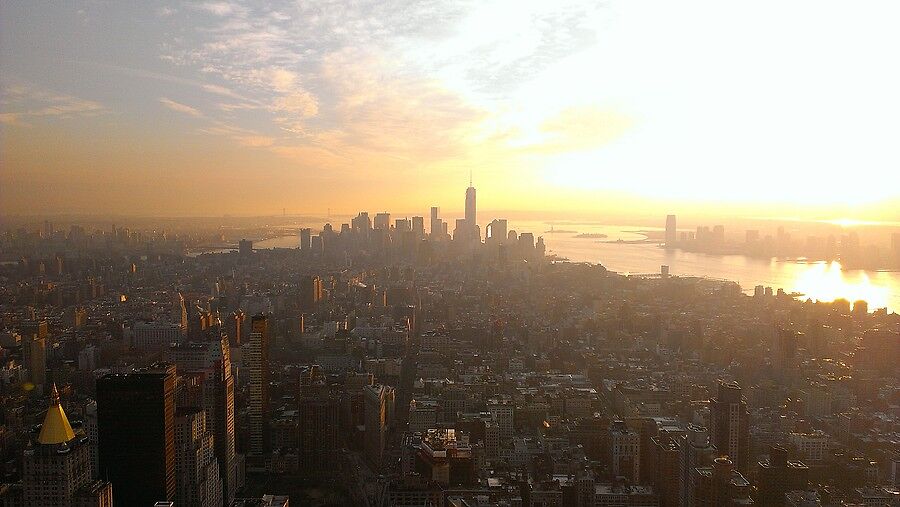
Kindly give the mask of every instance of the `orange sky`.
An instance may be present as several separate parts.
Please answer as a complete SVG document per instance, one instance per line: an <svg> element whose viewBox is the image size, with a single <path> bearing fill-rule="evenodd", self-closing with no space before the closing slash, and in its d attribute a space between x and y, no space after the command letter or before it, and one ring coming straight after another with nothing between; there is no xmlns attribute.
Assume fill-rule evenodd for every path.
<svg viewBox="0 0 900 507"><path fill-rule="evenodd" d="M53 6L2 5L0 16L0 136L0 211L8 214L111 213L129 215L195 215L354 212L362 209L424 214L431 204L450 212L461 209L469 172L473 172L481 210L584 217L653 216L666 213L900 220L900 155L895 148L900 104L900 70L888 63L900 38L892 23L900 10L894 2L873 2L854 7L807 2L762 2L752 7L710 2L608 2L486 2L470 5L410 6L398 1L301 5L277 2L264 8L223 1L181 5L155 4L97 6L90 2Z"/></svg>

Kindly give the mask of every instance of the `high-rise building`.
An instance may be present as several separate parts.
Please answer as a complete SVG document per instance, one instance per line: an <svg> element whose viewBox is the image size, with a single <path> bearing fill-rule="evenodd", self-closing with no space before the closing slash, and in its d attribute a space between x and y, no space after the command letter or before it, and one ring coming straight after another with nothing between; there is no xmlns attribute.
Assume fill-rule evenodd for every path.
<svg viewBox="0 0 900 507"><path fill-rule="evenodd" d="M92 479L98 478L100 473L99 462L99 454L98 443L99 437L97 415L97 401L91 400L85 405L84 412L84 429L88 439L91 474Z"/></svg>
<svg viewBox="0 0 900 507"><path fill-rule="evenodd" d="M201 408L184 407L176 409L175 424L175 437L176 457L175 461L176 479L176 491L175 504L202 507L220 507L223 503L223 485L219 470L219 462L216 458L213 447L214 437L206 426L206 412Z"/></svg>
<svg viewBox="0 0 900 507"><path fill-rule="evenodd" d="M485 240L486 244L489 240L493 243L500 244L507 242L507 230L508 224L506 219L494 219L486 228L486 235Z"/></svg>
<svg viewBox="0 0 900 507"><path fill-rule="evenodd" d="M675 245L676 240L677 236L676 227L676 215L669 214L671 215L667 215L666 221L665 236L665 244L670 247Z"/></svg>
<svg viewBox="0 0 900 507"><path fill-rule="evenodd" d="M158 363L150 367L127 374L107 374L97 381L100 476L112 482L115 505L152 505L157 501L172 501L175 497L175 402L176 370L174 364Z"/></svg>
<svg viewBox="0 0 900 507"><path fill-rule="evenodd" d="M238 465L235 452L235 428L234 379L232 372L229 343L227 336L220 336L220 339L200 342L189 342L174 346L169 351L170 361L175 364L179 375L194 380L193 384L198 386L200 392L193 399L195 404L205 411L205 426L213 436L214 454L218 461L218 471L223 489L223 495L228 505L232 502L240 485L237 478L243 474L236 469Z"/></svg>
<svg viewBox="0 0 900 507"><path fill-rule="evenodd" d="M379 230L389 230L391 217L390 213L386 212L381 212L376 214L374 221L374 229Z"/></svg>
<svg viewBox="0 0 900 507"><path fill-rule="evenodd" d="M694 424L688 424L686 435L675 440L679 453L678 482L678 489L680 497L680 505L691 507L691 502L693 487L691 474L694 469L711 465L716 456L717 450L710 442L709 435L707 428Z"/></svg>
<svg viewBox="0 0 900 507"><path fill-rule="evenodd" d="M304 251L311 248L311 228L301 228L299 232L299 239L300 243L299 245L299 249Z"/></svg>
<svg viewBox="0 0 900 507"><path fill-rule="evenodd" d="M379 384L363 386L365 409L365 443L364 447L366 457L372 467L376 470L380 470L383 463L389 420L389 415L392 411L394 399L394 392L392 387Z"/></svg>
<svg viewBox="0 0 900 507"><path fill-rule="evenodd" d="M750 497L750 484L740 472L734 469L732 462L726 457L720 457L715 459L712 467L698 467L691 470L692 484L692 498L688 505L696 507L708 507L752 505L752 501Z"/></svg>
<svg viewBox="0 0 900 507"><path fill-rule="evenodd" d="M302 386L299 404L299 465L301 472L307 475L319 475L333 473L334 469L330 465L338 461L337 454L340 449L340 414L341 408L340 397L330 391L322 382L314 380Z"/></svg>
<svg viewBox="0 0 900 507"><path fill-rule="evenodd" d="M239 253L240 257L249 257L252 255L253 251L252 241L250 240L243 239L239 241Z"/></svg>
<svg viewBox="0 0 900 507"><path fill-rule="evenodd" d="M770 449L769 460L759 462L759 485L758 500L761 505L781 506L785 504L785 493L794 490L806 490L808 483L809 468L802 461L788 460L786 448L774 446Z"/></svg>
<svg viewBox="0 0 900 507"><path fill-rule="evenodd" d="M48 323L46 319L27 321L22 325L20 331L21 337L22 359L23 366L28 370L28 380L37 387L38 392L42 392L46 381L46 349L49 338L49 330Z"/></svg>
<svg viewBox="0 0 900 507"><path fill-rule="evenodd" d="M477 225L476 206L476 190L472 183L471 176L470 177L470 186L466 189L465 200L465 220L473 227Z"/></svg>
<svg viewBox="0 0 900 507"><path fill-rule="evenodd" d="M310 311L314 310L316 306L322 298L324 290L321 277L309 275L303 277L300 282L300 299L299 304L301 309L305 311Z"/></svg>
<svg viewBox="0 0 900 507"><path fill-rule="evenodd" d="M640 434L636 431L627 427L625 421L618 420L613 422L609 429L608 436L610 462L613 475L626 477L630 482L636 484L640 484Z"/></svg>
<svg viewBox="0 0 900 507"><path fill-rule="evenodd" d="M679 448L676 442L679 437L661 434L650 439L652 460L650 464L641 463L641 472L649 481L659 494L659 507L680 507L680 483L679 478L680 456Z"/></svg>
<svg viewBox="0 0 900 507"><path fill-rule="evenodd" d="M716 446L720 454L728 456L739 472L746 472L749 465L750 450L749 443L749 414L746 402L742 397L741 387L735 382L719 382L717 396L710 400L710 429L711 443Z"/></svg>
<svg viewBox="0 0 900 507"><path fill-rule="evenodd" d="M417 239L421 239L425 237L424 221L424 217L420 216L412 216L412 230L415 235Z"/></svg>
<svg viewBox="0 0 900 507"><path fill-rule="evenodd" d="M264 314L257 314L252 317L248 349L245 355L245 366L249 373L249 395L248 406L249 440L248 453L255 457L263 456L268 451L269 437L268 425L269 419L269 394L268 390L269 382L269 323L268 316Z"/></svg>
<svg viewBox="0 0 900 507"><path fill-rule="evenodd" d="M59 395L54 384L51 390L51 402L36 438L30 440L23 457L23 473L22 497L24 507L66 507L74 505L81 505L97 507L112 507L112 492L109 482L99 481L94 485L91 476L89 440L80 429L76 432L70 424L60 402Z"/></svg>
<svg viewBox="0 0 900 507"><path fill-rule="evenodd" d="M443 233L443 228L442 221L439 217L440 208L435 206L430 208L430 233L433 239L439 236Z"/></svg>

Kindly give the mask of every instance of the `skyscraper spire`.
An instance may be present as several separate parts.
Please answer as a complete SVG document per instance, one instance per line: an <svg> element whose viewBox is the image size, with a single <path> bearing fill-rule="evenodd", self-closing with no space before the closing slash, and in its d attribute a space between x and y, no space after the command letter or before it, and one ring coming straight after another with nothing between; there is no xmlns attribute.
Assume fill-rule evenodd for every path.
<svg viewBox="0 0 900 507"><path fill-rule="evenodd" d="M75 436L70 424L60 404L60 399L58 391L54 382L51 391L51 402L42 425L38 440L39 444L60 444L72 440Z"/></svg>
<svg viewBox="0 0 900 507"><path fill-rule="evenodd" d="M470 167L470 183L469 187L473 187L473 181L472 170Z"/></svg>

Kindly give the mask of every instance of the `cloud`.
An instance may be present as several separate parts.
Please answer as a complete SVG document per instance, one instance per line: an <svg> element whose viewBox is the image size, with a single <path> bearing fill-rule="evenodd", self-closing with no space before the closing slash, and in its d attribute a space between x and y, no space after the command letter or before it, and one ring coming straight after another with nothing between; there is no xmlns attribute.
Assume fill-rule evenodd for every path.
<svg viewBox="0 0 900 507"><path fill-rule="evenodd" d="M12 85L4 88L2 102L4 111L0 112L0 122L10 125L28 125L27 121L42 118L67 119L77 117L88 117L108 113L107 109L100 103L64 94L55 93L47 90L19 85Z"/></svg>
<svg viewBox="0 0 900 507"><path fill-rule="evenodd" d="M608 143L622 136L634 123L632 119L620 112L614 110L602 108L596 105L584 105L565 109L556 115L545 120L539 127L544 139L530 148L545 152L556 152L581 150L594 148Z"/></svg>
<svg viewBox="0 0 900 507"><path fill-rule="evenodd" d="M0 123L2 123L10 125L14 125L19 124L19 115L15 113L0 113Z"/></svg>
<svg viewBox="0 0 900 507"><path fill-rule="evenodd" d="M303 118L312 117L318 115L318 104L317 99L308 92L304 90L299 90L293 92L289 95L280 98L275 101L274 106L275 110L291 113Z"/></svg>
<svg viewBox="0 0 900 507"><path fill-rule="evenodd" d="M163 57L174 64L220 78L234 94L242 96L234 102L216 104L216 112L232 121L252 121L268 140L251 143L297 160L315 153L329 153L328 165L353 165L378 156L411 166L463 155L479 143L504 144L497 135L486 132L484 123L495 111L500 93L592 40L584 4L559 6L490 7L498 12L484 14L480 2L423 3L411 0L363 0L356 2L276 2L264 5L211 2L196 4L194 9L214 15L189 20L185 35L165 46ZM446 67L472 85L463 88L487 95L491 100L477 104L436 77ZM546 148L588 142L588 133L541 131ZM259 110L268 111L269 127L259 127L259 112L254 110L249 120L251 104L259 104ZM504 26L478 27L471 23L504 16ZM416 51L416 47L434 48L434 54ZM246 136L228 135L246 146Z"/></svg>
<svg viewBox="0 0 900 507"><path fill-rule="evenodd" d="M242 96L225 87L213 84L202 84L201 87L206 91L216 94L240 100L245 100Z"/></svg>
<svg viewBox="0 0 900 507"><path fill-rule="evenodd" d="M168 108L174 111L190 115L196 117L200 117L204 116L202 112L195 108L172 100L164 97L159 98L159 102Z"/></svg>
<svg viewBox="0 0 900 507"><path fill-rule="evenodd" d="M200 9L219 16L226 16L233 13L236 9L235 5L227 2L204 2L196 7Z"/></svg>

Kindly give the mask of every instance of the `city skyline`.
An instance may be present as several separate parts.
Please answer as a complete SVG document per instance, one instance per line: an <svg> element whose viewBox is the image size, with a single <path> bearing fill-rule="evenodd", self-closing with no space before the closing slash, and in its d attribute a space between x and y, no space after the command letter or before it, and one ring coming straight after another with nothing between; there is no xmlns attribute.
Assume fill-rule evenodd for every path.
<svg viewBox="0 0 900 507"><path fill-rule="evenodd" d="M393 209L424 209L436 202L456 202L456 186L472 171L483 194L482 209L593 215L638 208L654 215L668 212L893 221L897 219L896 152L892 147L890 119L900 114L900 102L892 91L900 85L887 48L900 44L890 22L898 15L895 3L876 2L852 9L812 2L758 4L752 9L698 2L655 3L651 12L626 2L510 5L498 1L479 5L332 4L301 7L286 3L260 9L239 2L157 3L103 7L91 3L3 5L0 62L3 68L1 209L4 214L121 214L147 216L268 215L285 208L301 214L389 205ZM214 190L216 199L191 199L198 187ZM499 16L507 21L490 29L484 24Z"/></svg>

